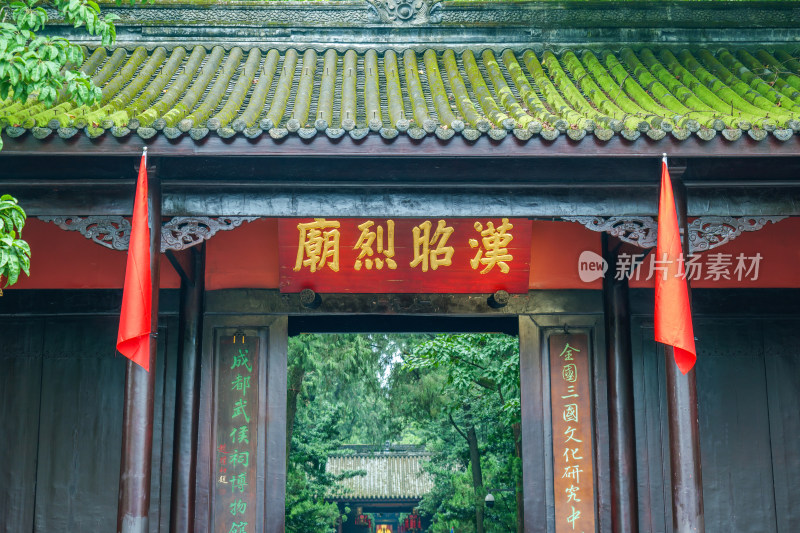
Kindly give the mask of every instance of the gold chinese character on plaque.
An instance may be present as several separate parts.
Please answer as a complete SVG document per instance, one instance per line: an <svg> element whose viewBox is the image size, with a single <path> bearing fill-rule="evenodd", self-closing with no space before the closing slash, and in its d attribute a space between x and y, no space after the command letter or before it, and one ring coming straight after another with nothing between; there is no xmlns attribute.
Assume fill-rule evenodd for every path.
<svg viewBox="0 0 800 533"><path fill-rule="evenodd" d="M478 248L476 255L470 262L471 267L476 270L482 265L485 265L479 274L485 274L491 271L496 264L503 274L509 273L510 268L506 262L513 260L513 256L509 253L507 248L513 237L509 232L513 227L507 218L502 218L501 225L496 228L490 220L485 227L479 222L475 222L474 227L476 231L480 233L481 238L480 242L476 239L469 239L470 248Z"/></svg>
<svg viewBox="0 0 800 533"><path fill-rule="evenodd" d="M384 226L378 225L373 232L374 221L369 220L359 225L358 229L362 232L353 250L361 250L354 264L355 270L360 271L364 266L368 270L374 269L381 270L386 265L388 269L396 270L397 264L393 258L395 254L394 243L394 220L387 220L386 239L386 244L384 247ZM376 246L378 257L372 258L375 253L372 245Z"/></svg>
<svg viewBox="0 0 800 533"><path fill-rule="evenodd" d="M452 263L452 258L454 251L453 246L446 246L448 240L454 231L454 228L446 226L445 220L439 220L433 236L430 234L432 226L431 221L426 221L419 225L414 227L412 231L413 235L413 245L414 257L410 264L412 268L421 264L421 268L422 272L428 272L429 266L433 270L437 270L439 266L450 266Z"/></svg>
<svg viewBox="0 0 800 533"><path fill-rule="evenodd" d="M313 273L327 266L335 272L339 272L339 247L340 235L339 228L341 224L337 221L328 221L323 218L317 218L312 223L299 223L297 227L299 231L299 242L296 262L293 271L299 271L304 267L308 267Z"/></svg>

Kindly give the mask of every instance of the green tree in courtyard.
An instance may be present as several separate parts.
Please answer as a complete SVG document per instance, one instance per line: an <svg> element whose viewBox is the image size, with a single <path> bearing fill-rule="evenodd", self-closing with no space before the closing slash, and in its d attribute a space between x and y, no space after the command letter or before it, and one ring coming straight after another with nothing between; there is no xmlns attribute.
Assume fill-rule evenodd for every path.
<svg viewBox="0 0 800 533"><path fill-rule="evenodd" d="M391 360L405 342L404 338L381 335L330 334L326 335L300 335L290 339L289 352L287 413L287 532L306 533L310 531L327 531L334 527L338 512L335 504L327 503L324 498L332 491L337 479L324 472L328 457L346 443L381 444L397 435L397 428L390 416L390 402L384 382L386 373L391 367ZM363 474L359 472L349 472L344 477Z"/></svg>
<svg viewBox="0 0 800 533"><path fill-rule="evenodd" d="M299 409L313 405L335 404L339 410L337 414L338 433L346 443L379 444L392 439L396 432L388 407L389 403L388 390L383 385L384 375L390 369L392 355L404 349L408 338L384 335L328 334L324 335L300 335L290 339L288 378L287 427L291 433L293 420Z"/></svg>
<svg viewBox="0 0 800 533"><path fill-rule="evenodd" d="M478 523L486 533L516 532L518 508L513 489L521 478L517 448L519 419L518 349L515 337L492 335L445 335L441 336L337 335L301 335L290 339L288 409L290 439L287 494L287 532L327 531L334 526L338 511L323 497L334 489L336 480L324 472L328 457L345 443L382 445L386 441L422 444L435 455L428 468L435 482L434 490L422 501L421 512L436 519L429 532L447 533L452 525L460 531L477 531ZM496 494L498 503L492 510L482 508L487 487L513 490Z"/></svg>
<svg viewBox="0 0 800 533"><path fill-rule="evenodd" d="M464 335L441 335L418 346L405 359L406 377L399 376L393 394L406 398L404 416L414 419L429 450L436 453L431 469L437 484L434 492L423 501L421 510L440 519L431 531L448 531L448 521L455 520L462 524L470 518L477 533L488 531L514 531L521 527L522 512L520 454L518 343L516 338L504 335L468 334ZM483 504L487 487L510 488L518 494L513 505L493 510L489 521ZM465 498L464 487L470 485L470 498Z"/></svg>
<svg viewBox="0 0 800 533"><path fill-rule="evenodd" d="M324 501L326 497L337 481L348 476L335 477L326 472L326 465L328 458L341 444L337 428L336 405L324 404L312 410L301 409L295 419L287 476L286 511L286 531L291 533L320 532L333 532L339 514L338 505Z"/></svg>

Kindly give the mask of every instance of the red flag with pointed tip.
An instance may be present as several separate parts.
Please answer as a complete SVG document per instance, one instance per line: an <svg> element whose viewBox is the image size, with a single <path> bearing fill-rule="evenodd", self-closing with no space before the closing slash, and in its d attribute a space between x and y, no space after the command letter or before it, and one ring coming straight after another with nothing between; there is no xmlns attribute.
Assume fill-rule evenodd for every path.
<svg viewBox="0 0 800 533"><path fill-rule="evenodd" d="M117 350L149 372L152 292L150 256L150 231L148 225L148 190L145 152L142 156L136 189L129 246L117 343Z"/></svg>
<svg viewBox="0 0 800 533"><path fill-rule="evenodd" d="M685 374L694 366L696 359L696 352L687 283L684 272L678 271L682 262L682 246L672 185L667 166L666 155L662 161L662 172L658 216L657 244L655 261L666 267L655 279L655 341L674 346L674 359L680 371Z"/></svg>

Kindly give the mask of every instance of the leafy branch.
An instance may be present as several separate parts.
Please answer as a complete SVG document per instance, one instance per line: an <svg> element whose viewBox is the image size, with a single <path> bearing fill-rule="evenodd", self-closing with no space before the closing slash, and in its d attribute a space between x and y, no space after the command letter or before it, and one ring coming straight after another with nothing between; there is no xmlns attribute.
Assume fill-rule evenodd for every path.
<svg viewBox="0 0 800 533"><path fill-rule="evenodd" d="M93 84L90 74L78 69L84 60L83 50L66 39L47 35L46 29L50 20L44 3L39 0L0 1L0 99L12 98L23 103L32 97L48 107L68 101L81 105L92 106L102 98L102 91ZM98 4L92 0L52 0L49 4L56 10L64 22L85 30L89 35L98 36L104 46L112 45L117 35L113 22L119 18L114 14L102 15Z"/></svg>
<svg viewBox="0 0 800 533"><path fill-rule="evenodd" d="M9 195L2 195L0 199L0 280L5 279L5 288L17 282L21 270L29 276L30 259L31 253L28 243L21 239L22 230L25 224L26 215L23 209L17 204L17 200ZM0 296L2 296L2 288L0 288Z"/></svg>

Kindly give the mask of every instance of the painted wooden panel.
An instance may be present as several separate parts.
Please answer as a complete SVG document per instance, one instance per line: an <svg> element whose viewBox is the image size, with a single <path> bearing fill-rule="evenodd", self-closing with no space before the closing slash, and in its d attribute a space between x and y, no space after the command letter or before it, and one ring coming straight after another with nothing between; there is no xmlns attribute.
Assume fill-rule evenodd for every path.
<svg viewBox="0 0 800 533"><path fill-rule="evenodd" d="M748 320L702 321L695 320L698 351L697 380L704 505L707 533L726 533L731 530L740 533L762 533L775 530L775 512L770 443L769 417L762 342L761 322Z"/></svg>
<svg viewBox="0 0 800 533"><path fill-rule="evenodd" d="M797 500L800 495L800 445L798 441L800 434L800 355L800 320L777 320L764 323L764 339L767 391L769 402L769 426L772 446L771 450L772 468L774 484L776 519L778 533L789 533L800 531L800 508L797 504Z"/></svg>
<svg viewBox="0 0 800 533"><path fill-rule="evenodd" d="M698 351L697 377L706 533L725 533L729 531L757 533L797 531L800 518L792 503L799 490L800 455L790 436L800 433L800 419L796 407L800 399L798 343L797 322L734 318L722 319L698 318L695 322ZM633 336L640 527L642 531L661 533L672 530L668 434L663 351L653 341L652 322L647 318L634 320Z"/></svg>
<svg viewBox="0 0 800 533"><path fill-rule="evenodd" d="M116 515L110 511L116 507L121 441L122 394L115 393L124 385L124 365L110 357L102 359L72 358L46 359L43 370L42 412L36 506L36 532L100 530L111 531L116 527Z"/></svg>
<svg viewBox="0 0 800 533"><path fill-rule="evenodd" d="M123 359L115 357L115 320L109 317L92 320L50 319L45 326L44 363L42 373L42 397L37 484L35 532L98 530L110 531L116 528L116 515L108 511L115 508L119 474L124 366Z"/></svg>
<svg viewBox="0 0 800 533"><path fill-rule="evenodd" d="M284 512L286 481L287 317L219 317L207 314L204 330L203 368L201 384L197 478L196 531L224 533L279 533L285 530ZM239 462L231 469L230 450L248 451L247 466ZM237 374L252 376L244 398L238 388ZM239 441L241 425L248 425L248 442ZM243 474L247 474L234 484L228 476L222 483L219 477ZM247 362L252 370L248 372L240 347L247 350ZM220 472L220 467L227 468L227 472ZM238 431L232 438L233 427ZM238 341L233 343L234 334Z"/></svg>
<svg viewBox="0 0 800 533"><path fill-rule="evenodd" d="M18 482L0 484L0 531L18 533L68 531L115 531L116 520L125 360L114 352L117 320L115 316L84 315L78 318L2 319L0 325L3 331L16 331L0 354L0 425L3 444L0 448L0 475ZM172 417L173 404L163 402L174 392L174 367L171 379L164 379L165 348L168 343L167 328L159 329L160 346L155 404L153 482L152 486L150 532L166 531L169 512ZM162 437L167 448L162 450Z"/></svg>
<svg viewBox="0 0 800 533"><path fill-rule="evenodd" d="M671 525L667 528L667 520L671 520L670 507L670 484L667 430L665 384L663 351L656 348L652 320L635 319L632 323L632 338L635 411L635 420L638 485L638 506L640 531L654 533L664 533L672 530Z"/></svg>
<svg viewBox="0 0 800 533"><path fill-rule="evenodd" d="M38 334L40 327L39 321L21 319L0 321L0 331L16 333L12 335L2 335L2 347L0 354L0 461L0 533L17 533L21 531L31 531L33 527L36 473L36 458L38 447L39 413L41 376L41 350L42 336Z"/></svg>

